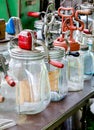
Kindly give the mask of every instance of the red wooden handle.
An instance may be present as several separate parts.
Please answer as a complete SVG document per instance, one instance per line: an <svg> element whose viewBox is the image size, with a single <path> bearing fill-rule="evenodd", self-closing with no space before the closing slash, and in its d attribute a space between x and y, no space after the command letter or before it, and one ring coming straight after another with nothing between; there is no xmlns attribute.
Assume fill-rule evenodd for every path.
<svg viewBox="0 0 94 130"><path fill-rule="evenodd" d="M10 76L6 75L5 78L8 84L12 87L14 87L16 84Z"/></svg>
<svg viewBox="0 0 94 130"><path fill-rule="evenodd" d="M58 68L63 68L64 66L65 65L57 61L50 60L49 63L50 64Z"/></svg>
<svg viewBox="0 0 94 130"><path fill-rule="evenodd" d="M31 17L38 18L39 18L40 14L40 12L28 12L27 15Z"/></svg>

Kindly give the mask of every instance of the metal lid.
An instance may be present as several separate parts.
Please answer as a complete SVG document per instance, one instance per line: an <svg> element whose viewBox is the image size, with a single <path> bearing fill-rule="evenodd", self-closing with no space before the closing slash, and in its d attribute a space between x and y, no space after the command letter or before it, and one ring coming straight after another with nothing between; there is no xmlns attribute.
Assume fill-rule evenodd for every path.
<svg viewBox="0 0 94 130"><path fill-rule="evenodd" d="M50 58L54 59L58 58L62 58L65 54L65 50L62 46L62 49L61 47L57 47L49 48L51 49L46 52L44 52L44 50L43 46L40 46L35 48L38 50L41 50L44 54L45 56L49 55L50 57ZM48 54L47 55L47 53L48 53Z"/></svg>
<svg viewBox="0 0 94 130"><path fill-rule="evenodd" d="M63 48L57 47L53 47L55 48L51 48L49 51L49 55L51 59L55 59L64 57L65 53L65 49Z"/></svg>
<svg viewBox="0 0 94 130"><path fill-rule="evenodd" d="M16 59L27 60L37 60L45 58L44 57L44 56L43 52L39 51L40 50L36 50L30 51L21 49L21 48L18 47L16 48L11 49L10 54L11 57Z"/></svg>

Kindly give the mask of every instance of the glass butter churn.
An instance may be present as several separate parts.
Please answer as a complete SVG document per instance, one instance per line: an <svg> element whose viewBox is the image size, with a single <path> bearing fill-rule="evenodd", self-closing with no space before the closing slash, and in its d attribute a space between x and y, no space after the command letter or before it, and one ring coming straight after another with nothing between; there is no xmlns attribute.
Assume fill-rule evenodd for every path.
<svg viewBox="0 0 94 130"><path fill-rule="evenodd" d="M44 46L46 47L43 48L42 46L37 47L38 50L42 50L44 53L44 49L45 49L46 54L45 57L45 62L48 72L49 79L51 91L51 101L59 101L63 99L67 96L68 90L68 84L67 86L68 80L68 70L67 72L68 66L68 62L65 56L65 49L60 47L50 47L48 50L45 44Z"/></svg>
<svg viewBox="0 0 94 130"><path fill-rule="evenodd" d="M49 53L50 58L55 61L59 62L63 65L62 67L54 66L50 64L47 62L46 63L47 68L49 76L50 85L51 89L51 101L59 101L63 99L67 95L68 91L68 85L67 87L68 79L68 75L67 71L68 73L67 69L68 65L67 63L68 63L66 59L65 58L65 51L62 47L62 49L58 47L52 47L54 48L50 48Z"/></svg>
<svg viewBox="0 0 94 130"><path fill-rule="evenodd" d="M82 90L84 86L83 71L83 62L82 57L81 57L79 52L80 46L80 45L74 38L73 32L77 30L82 31L84 28L84 22L79 19L79 14L83 14L87 12L83 12L82 10L78 10L75 12L74 8L69 7L65 8L64 7L60 7L58 10L59 17L60 15L62 19L62 35L61 35L55 40L54 41L53 45L56 46L63 47L67 50L66 51L68 62L68 90L71 91L77 91ZM73 22L74 24L74 17L75 19L80 26L79 27L74 25ZM67 38L66 35L68 31L70 31L70 35L67 35Z"/></svg>
<svg viewBox="0 0 94 130"><path fill-rule="evenodd" d="M32 33L28 31L23 31L21 32L20 32L18 40L18 46L17 46L14 48L10 49L10 53L11 59L9 65L10 71L14 77L17 83L16 88L16 97L17 109L18 113L23 114L34 114L38 113L42 111L47 107L50 102L50 87L49 83L48 74L44 60L44 55L41 51L37 50L32 50Z"/></svg>
<svg viewBox="0 0 94 130"><path fill-rule="evenodd" d="M67 39L65 39L66 43L64 41L64 44L62 44L62 48L63 46L66 50L66 57L68 61L68 70L67 68L68 74L68 91L78 91L83 89L84 85L84 70L83 63L84 65L83 60L83 59L81 55L80 54L80 50L79 52L80 48L80 44L76 43L78 42L72 43L70 44Z"/></svg>

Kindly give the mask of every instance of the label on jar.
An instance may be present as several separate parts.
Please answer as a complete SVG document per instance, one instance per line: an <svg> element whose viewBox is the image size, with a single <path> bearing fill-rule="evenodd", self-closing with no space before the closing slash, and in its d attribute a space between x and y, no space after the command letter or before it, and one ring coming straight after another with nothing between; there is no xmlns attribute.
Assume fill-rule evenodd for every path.
<svg viewBox="0 0 94 130"><path fill-rule="evenodd" d="M58 86L59 74L59 70L53 70L55 71L50 71L49 74L49 78L51 89L51 91L58 91Z"/></svg>

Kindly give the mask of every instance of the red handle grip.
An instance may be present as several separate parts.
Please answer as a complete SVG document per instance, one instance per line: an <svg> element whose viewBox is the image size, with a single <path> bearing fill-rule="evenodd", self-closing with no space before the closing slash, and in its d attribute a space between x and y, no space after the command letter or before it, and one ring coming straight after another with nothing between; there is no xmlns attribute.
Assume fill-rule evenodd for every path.
<svg viewBox="0 0 94 130"><path fill-rule="evenodd" d="M39 18L40 14L40 12L28 12L27 15L31 17L38 18Z"/></svg>
<svg viewBox="0 0 94 130"><path fill-rule="evenodd" d="M5 78L8 84L12 87L14 87L16 84L10 76L6 75Z"/></svg>
<svg viewBox="0 0 94 130"><path fill-rule="evenodd" d="M65 65L57 61L50 60L49 63L50 64L58 68L63 68L64 66Z"/></svg>

